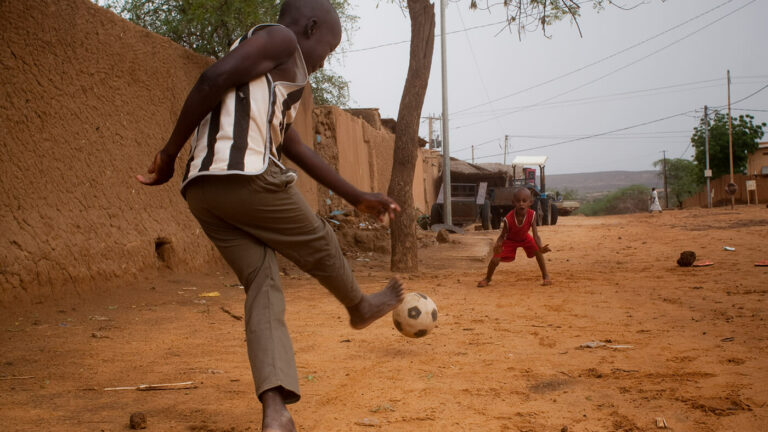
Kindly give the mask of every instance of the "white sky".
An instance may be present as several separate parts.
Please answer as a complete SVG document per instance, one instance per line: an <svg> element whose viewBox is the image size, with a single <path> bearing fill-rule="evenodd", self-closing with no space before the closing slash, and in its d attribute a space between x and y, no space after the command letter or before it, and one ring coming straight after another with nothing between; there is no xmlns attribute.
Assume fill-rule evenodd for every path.
<svg viewBox="0 0 768 432"><path fill-rule="evenodd" d="M768 0L649 0L635 9L626 11L611 7L598 14L586 3L579 22L584 36L567 20L548 27L549 40L540 31L524 34L520 42L516 33L500 31L505 15L501 6L492 11L469 11L469 0L451 2L447 9L448 91L451 156L471 161L471 145L475 145L475 162L502 162L504 135L510 135L509 161L516 155L549 155L547 173L554 174L616 170L648 170L666 149L668 157L692 157L689 138L706 105L727 109L726 69L730 69L733 116L746 113L735 109L749 109L758 122L768 121L768 88L739 103L734 103L768 84ZM410 39L410 20L399 7L387 1L353 0L360 24L345 52L337 56L329 67L349 80L353 107L378 107L383 117L396 118L408 64L408 42L372 49L368 48ZM433 65L422 116L441 113L440 38L436 38ZM607 135L539 149L530 148L633 126L682 113L686 114ZM435 6L437 35L440 28L439 0ZM619 0L618 4L633 5L641 0ZM427 136L425 120L420 134Z"/></svg>

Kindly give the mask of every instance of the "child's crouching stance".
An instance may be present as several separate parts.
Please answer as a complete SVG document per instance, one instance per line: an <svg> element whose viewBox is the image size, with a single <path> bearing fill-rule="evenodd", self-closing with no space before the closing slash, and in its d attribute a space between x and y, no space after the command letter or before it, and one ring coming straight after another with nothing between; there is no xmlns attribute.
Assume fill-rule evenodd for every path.
<svg viewBox="0 0 768 432"><path fill-rule="evenodd" d="M500 262L510 262L515 260L517 248L523 248L528 258L536 257L537 262L542 273L543 285L548 285L552 283L547 270L543 254L550 251L549 245L541 245L541 240L538 234L535 219L535 211L531 210L532 198L530 191L521 187L514 192L513 199L516 208L507 214L503 220L501 232L494 246L494 255L489 263L486 277L478 283L478 287L484 287L489 285L494 271ZM531 230L533 235L529 234Z"/></svg>

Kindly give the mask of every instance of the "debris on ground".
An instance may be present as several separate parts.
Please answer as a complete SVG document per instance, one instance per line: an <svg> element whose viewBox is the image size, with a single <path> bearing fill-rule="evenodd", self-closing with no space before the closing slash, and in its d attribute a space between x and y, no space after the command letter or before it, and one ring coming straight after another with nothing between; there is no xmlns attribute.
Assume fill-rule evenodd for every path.
<svg viewBox="0 0 768 432"><path fill-rule="evenodd" d="M683 267L689 267L693 265L696 260L696 253L693 251L687 250L682 252L681 252L680 256L677 261L678 266Z"/></svg>
<svg viewBox="0 0 768 432"><path fill-rule="evenodd" d="M227 314L233 318L239 321L241 321L243 320L243 316L236 314L232 312L228 309L223 306L220 306L220 308L223 312Z"/></svg>
<svg viewBox="0 0 768 432"><path fill-rule="evenodd" d="M103 388L106 391L131 390L147 391L156 390L170 390L191 389L198 388L192 380L187 382L174 383L164 384L144 384L136 386Z"/></svg>
<svg viewBox="0 0 768 432"><path fill-rule="evenodd" d="M130 427L135 430L142 429L147 429L147 418L145 413L141 412L136 412L131 414L130 419Z"/></svg>
<svg viewBox="0 0 768 432"><path fill-rule="evenodd" d="M631 345L611 345L607 343L599 341L590 341L579 345L578 349L590 349L595 348L606 347L614 349L622 349L635 348Z"/></svg>

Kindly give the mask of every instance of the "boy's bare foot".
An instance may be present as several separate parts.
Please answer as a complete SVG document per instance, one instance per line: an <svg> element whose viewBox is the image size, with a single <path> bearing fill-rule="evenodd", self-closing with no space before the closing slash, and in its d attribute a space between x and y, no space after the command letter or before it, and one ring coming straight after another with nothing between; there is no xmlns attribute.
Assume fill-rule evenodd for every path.
<svg viewBox="0 0 768 432"><path fill-rule="evenodd" d="M491 282L487 279L483 279L477 283L477 287L487 287L490 283Z"/></svg>
<svg viewBox="0 0 768 432"><path fill-rule="evenodd" d="M548 278L544 278L542 284L544 286L552 285L552 280Z"/></svg>
<svg viewBox="0 0 768 432"><path fill-rule="evenodd" d="M362 299L356 304L347 308L350 318L350 325L356 329L363 329L392 310L403 301L403 287L401 281L396 278L392 278L384 289L376 293L368 295L363 295Z"/></svg>
<svg viewBox="0 0 768 432"><path fill-rule="evenodd" d="M262 428L262 432L296 432L296 428L291 416L286 407L281 393L279 389L273 388L262 393L260 398L262 402L263 411Z"/></svg>

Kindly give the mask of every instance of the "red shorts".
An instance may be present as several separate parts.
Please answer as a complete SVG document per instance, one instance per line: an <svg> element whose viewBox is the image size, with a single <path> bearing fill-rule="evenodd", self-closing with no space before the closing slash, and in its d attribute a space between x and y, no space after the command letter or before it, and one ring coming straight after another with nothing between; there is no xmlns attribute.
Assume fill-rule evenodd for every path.
<svg viewBox="0 0 768 432"><path fill-rule="evenodd" d="M533 237L528 233L525 240L521 242L517 242L509 240L503 240L501 253L493 255L496 258L500 258L500 261L505 262L510 262L515 260L517 248L522 247L524 250L528 258L532 258L535 256L539 249Z"/></svg>

